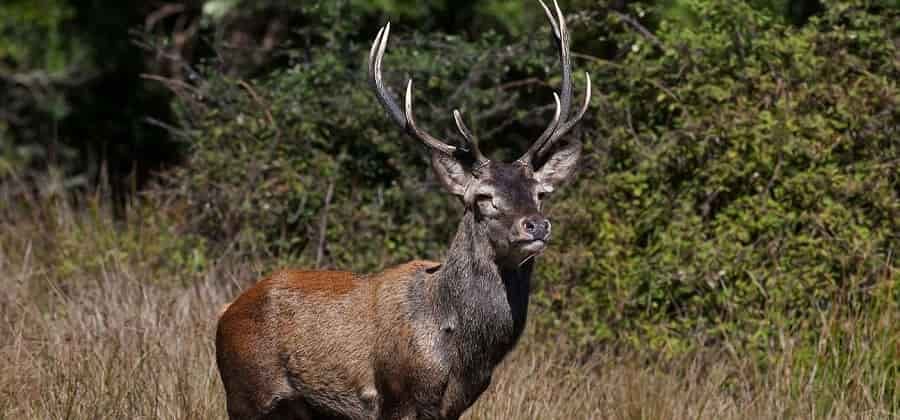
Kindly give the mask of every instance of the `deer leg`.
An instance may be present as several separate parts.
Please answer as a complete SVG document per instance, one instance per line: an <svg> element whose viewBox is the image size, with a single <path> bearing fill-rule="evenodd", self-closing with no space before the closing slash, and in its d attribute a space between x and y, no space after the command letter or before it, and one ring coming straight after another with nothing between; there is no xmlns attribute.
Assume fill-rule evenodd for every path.
<svg viewBox="0 0 900 420"><path fill-rule="evenodd" d="M301 400L280 400L275 403L271 410L262 418L265 420L313 420L314 416L306 403Z"/></svg>

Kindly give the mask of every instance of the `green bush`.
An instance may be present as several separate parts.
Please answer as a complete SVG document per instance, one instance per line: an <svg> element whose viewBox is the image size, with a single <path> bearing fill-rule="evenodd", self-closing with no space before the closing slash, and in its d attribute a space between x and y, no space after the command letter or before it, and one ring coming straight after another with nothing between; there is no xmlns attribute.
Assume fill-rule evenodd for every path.
<svg viewBox="0 0 900 420"><path fill-rule="evenodd" d="M852 317L864 312L893 318L897 314L896 261L900 228L898 114L897 9L860 2L824 3L823 10L801 26L778 14L772 5L686 0L659 5L635 3L625 16L596 5L572 16L578 70L589 69L599 86L582 131L587 153L579 181L556 199L550 215L559 222L554 245L541 262L536 303L542 320L585 340L621 340L679 353L699 343L727 342L737 348L766 349L778 347L783 332L813 341L827 319ZM194 95L183 97L180 114L191 135L189 163L170 178L170 192L198 217L190 226L221 249L286 257L300 264L370 270L412 258L439 258L455 228L460 206L439 192L422 149L399 132L374 100L365 78L365 59L375 26L367 13L337 13L340 2L304 11L332 32L297 49L285 51L290 66L249 80L226 77L209 65ZM560 81L546 29L514 42L494 33L468 39L436 33L420 36L409 26L395 25L385 64L389 86L399 88L410 74L415 80L418 116L429 129L453 139L449 111L457 105L469 116L492 156L511 158L537 136L549 116L549 88ZM647 23L654 33L641 34L632 18ZM532 26L545 25L542 16L532 16Z"/></svg>
<svg viewBox="0 0 900 420"><path fill-rule="evenodd" d="M728 340L758 348L778 347L780 333L814 338L828 317L889 308L888 316L896 316L896 253L900 246L900 144L898 140L900 64L896 61L897 11L863 7L863 2L828 4L825 13L798 28L740 2L681 1L693 25L680 25L661 19L657 46L643 38L621 39L632 48L619 65L597 69L605 103L593 129L594 160L558 211L561 242L543 265L544 303L580 336L592 338L622 337L676 351L696 342Z"/></svg>
<svg viewBox="0 0 900 420"><path fill-rule="evenodd" d="M145 21L148 7L120 1L28 0L5 0L0 5L0 182L26 179L34 188L45 188L42 179L47 172L59 170L65 174L64 188L86 190L101 184L110 184L119 202L124 202L125 194L144 182L152 172L177 160L180 151L168 138L168 133L160 127L172 122L169 93L156 84L142 79L140 75L148 70L144 60L148 55L133 43L129 31Z"/></svg>
<svg viewBox="0 0 900 420"><path fill-rule="evenodd" d="M456 228L460 207L443 194L431 172L424 147L405 137L378 104L368 85L365 67L371 39L354 40L365 16L348 13L340 2L303 11L317 14L317 23L332 28L332 35L306 45L307 51L286 51L294 64L251 81L224 76L210 65L198 94L184 101L180 115L193 134L188 165L174 173L171 192L187 203L191 212L198 214L194 228L224 247L246 255L263 254L289 256L303 264L370 270L417 257L438 258ZM489 33L474 41L441 34L422 36L397 24L384 62L388 85L402 89L409 74L415 81L418 118L433 132L457 141L450 114L455 105L465 112L473 128L511 126L512 130L481 130L487 151L503 147L497 154L521 152L549 115L550 89L533 82L524 90L511 92L495 87L518 76L554 70L548 58L554 57L548 41L536 52L526 42L502 47L501 36ZM535 90L544 94L537 110L521 98Z"/></svg>

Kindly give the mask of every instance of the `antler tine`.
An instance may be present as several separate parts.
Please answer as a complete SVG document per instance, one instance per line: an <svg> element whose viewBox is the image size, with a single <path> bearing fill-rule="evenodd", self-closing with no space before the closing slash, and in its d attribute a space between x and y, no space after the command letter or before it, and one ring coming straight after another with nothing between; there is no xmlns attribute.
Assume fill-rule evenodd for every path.
<svg viewBox="0 0 900 420"><path fill-rule="evenodd" d="M543 145L539 147L536 153L536 156L540 156L545 152L562 136L568 132L582 119L589 107L592 93L592 84L589 72L585 72L586 84L584 100L577 114L570 120L558 126L558 128Z"/></svg>
<svg viewBox="0 0 900 420"><path fill-rule="evenodd" d="M543 0L539 0L540 3L547 17L550 22L553 29L554 34L557 39L561 38L559 25L557 23L556 19L553 14Z"/></svg>
<svg viewBox="0 0 900 420"><path fill-rule="evenodd" d="M555 91L553 94L555 103L555 112L553 118L548 126L538 139L532 145L516 162L526 165L531 165L532 158L542 147L545 143L554 133L559 125L561 116L561 102L558 95Z"/></svg>
<svg viewBox="0 0 900 420"><path fill-rule="evenodd" d="M385 26L381 28L373 43L370 53L369 60L369 79L379 101L398 125L405 128L406 120L402 110L386 89L383 82L381 68L383 56L386 48L390 33L390 21Z"/></svg>
<svg viewBox="0 0 900 420"><path fill-rule="evenodd" d="M386 49L390 33L390 23L387 23L378 33L372 46L369 57L369 79L379 101L388 112L394 121L411 135L424 142L429 147L450 155L454 154L458 149L443 142L423 131L416 126L412 110L412 79L408 83L406 93L405 113L386 89L383 82L381 69L383 57Z"/></svg>
<svg viewBox="0 0 900 420"><path fill-rule="evenodd" d="M551 24L558 48L562 70L562 76L559 100L560 104L560 113L563 119L563 123L556 122L552 123L519 161L528 162L531 158L536 157L551 147L560 137L571 129L583 116L587 109L590 98L590 79L588 75L585 100L584 104L572 120L568 120L573 93L573 82L571 66L571 57L569 43L569 35L565 19L557 0L553 0L555 15L543 0L538 0Z"/></svg>
<svg viewBox="0 0 900 420"><path fill-rule="evenodd" d="M554 0L554 5L555 15L546 4L543 0L538 0L552 26L553 33L559 52L560 60L562 67L562 76L560 96L561 97L562 115L563 120L567 119L568 117L572 99L572 81L571 64L569 44L569 35L565 19L557 0Z"/></svg>
<svg viewBox="0 0 900 420"><path fill-rule="evenodd" d="M406 124L406 128L410 133L424 142L430 147L452 156L458 149L443 142L425 132L418 128L415 122L412 106L412 79L409 79L407 85L405 100Z"/></svg>
<svg viewBox="0 0 900 420"><path fill-rule="evenodd" d="M558 46L562 68L561 92L560 96L562 108L562 119L565 121L569 116L569 112L572 100L573 86L570 52L569 35L565 18L561 10L557 0L554 0L554 6L558 21L558 34L556 34L558 42Z"/></svg>
<svg viewBox="0 0 900 420"><path fill-rule="evenodd" d="M472 133L465 124L459 110L455 109L453 112L453 116L458 129L458 130L465 140L477 162L485 162L489 160L482 154L479 147L478 140Z"/></svg>

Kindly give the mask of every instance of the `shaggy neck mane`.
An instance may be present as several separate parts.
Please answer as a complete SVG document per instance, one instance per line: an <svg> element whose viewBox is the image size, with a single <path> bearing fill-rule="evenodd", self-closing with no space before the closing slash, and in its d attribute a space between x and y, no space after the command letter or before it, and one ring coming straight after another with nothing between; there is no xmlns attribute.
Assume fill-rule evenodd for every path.
<svg viewBox="0 0 900 420"><path fill-rule="evenodd" d="M447 305L456 316L458 327L457 342L463 361L463 366L477 367L483 364L487 367L497 364L515 344L524 329L526 319L533 259L519 266L509 266L498 263L485 226L478 223L473 211L467 211L462 219L446 260L437 274L438 284L438 305Z"/></svg>

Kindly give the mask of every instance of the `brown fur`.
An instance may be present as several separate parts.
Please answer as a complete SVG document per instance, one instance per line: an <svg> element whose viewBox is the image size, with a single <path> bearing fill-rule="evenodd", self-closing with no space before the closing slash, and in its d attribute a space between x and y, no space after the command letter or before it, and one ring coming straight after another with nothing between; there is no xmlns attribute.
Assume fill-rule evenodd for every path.
<svg viewBox="0 0 900 420"><path fill-rule="evenodd" d="M391 311L404 304L403 300L410 282L423 280L423 274L439 266L436 262L413 261L374 275L362 276L348 272L283 270L260 281L227 306L219 321L217 336L217 356L228 399L228 409L232 418L255 418L249 413L292 412L292 418L306 418L321 407L310 409L304 399L310 396L330 400L330 405L353 418L366 419L381 418L377 408L381 405L376 390L372 350L376 332L396 337L407 343L414 340L411 325L390 315ZM401 354L406 348L402 346L393 349L397 360L411 360L415 358ZM380 320L373 330L372 319ZM398 384L399 388L408 388L407 384Z"/></svg>
<svg viewBox="0 0 900 420"><path fill-rule="evenodd" d="M299 291L305 294L318 294L324 296L329 296L336 297L347 294L357 286L356 282L356 278L353 273L341 271L316 271L284 270L273 275L273 279L271 287L275 287L288 289L295 288Z"/></svg>

